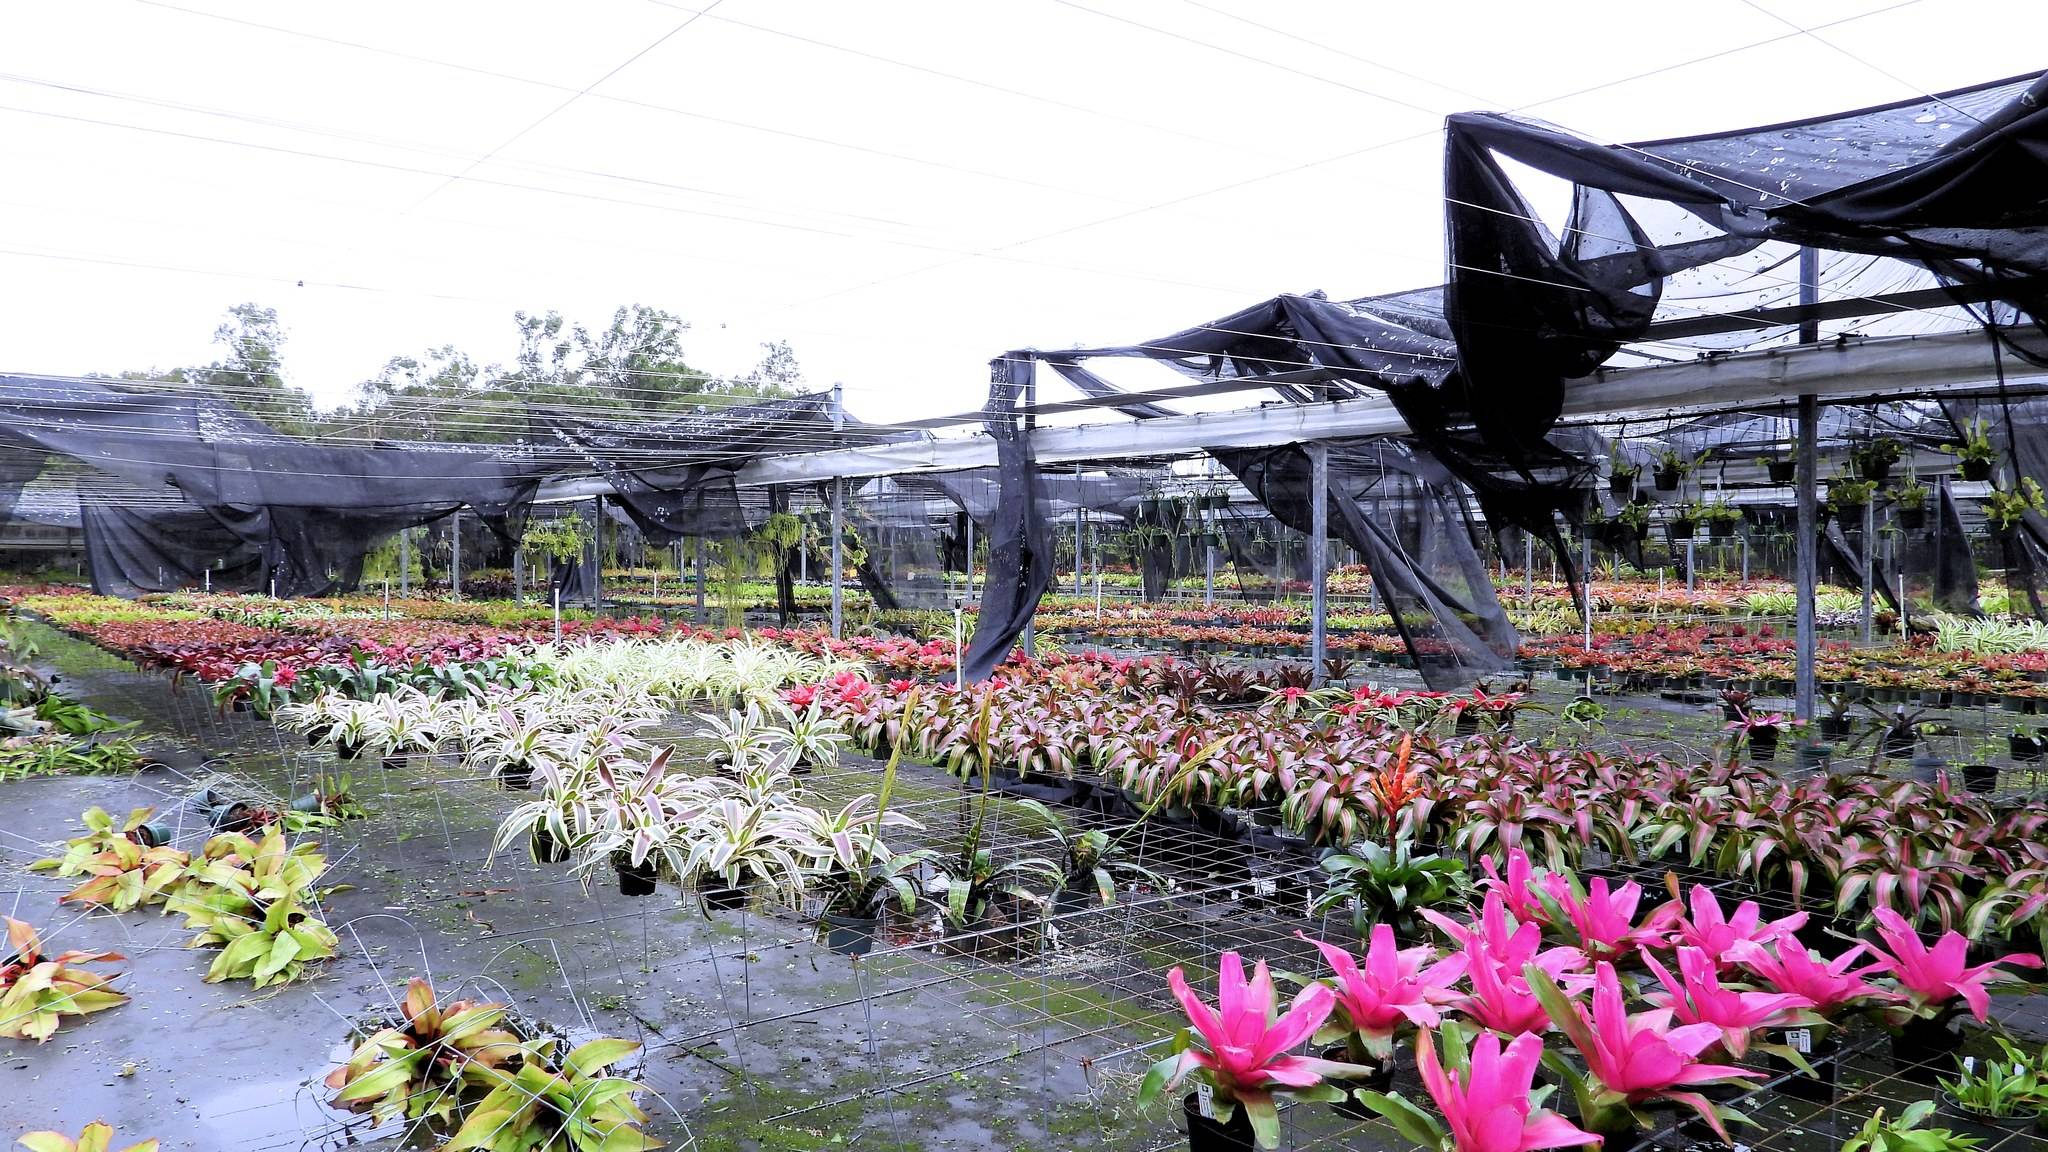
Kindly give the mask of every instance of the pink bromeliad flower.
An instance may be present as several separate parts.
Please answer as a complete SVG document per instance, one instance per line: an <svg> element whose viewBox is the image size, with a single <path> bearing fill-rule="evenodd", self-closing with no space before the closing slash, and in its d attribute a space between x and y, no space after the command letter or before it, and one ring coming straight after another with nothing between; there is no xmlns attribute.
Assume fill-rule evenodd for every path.
<svg viewBox="0 0 2048 1152"><path fill-rule="evenodd" d="M1434 1028L1440 1023L1440 1007L1460 998L1450 987L1464 974L1468 959L1461 954L1439 959L1428 945L1397 950L1391 926L1382 922L1373 927L1362 968L1344 948L1326 942L1313 941L1332 969L1336 1011L1348 1027L1341 1036L1352 1047L1354 1060L1361 1055L1382 1061L1391 1055L1393 1036L1405 1027ZM1332 1042L1341 1037L1317 1035L1318 1042Z"/></svg>
<svg viewBox="0 0 2048 1152"><path fill-rule="evenodd" d="M1772 950L1752 940L1740 940L1731 945L1725 956L1779 991L1805 997L1816 1014L1826 1017L1859 1000L1897 999L1896 995L1868 983L1863 977L1885 970L1881 961L1851 972L1851 966L1866 953L1866 945L1855 945L1831 961L1823 961L1789 935L1776 941Z"/></svg>
<svg viewBox="0 0 2048 1152"><path fill-rule="evenodd" d="M1523 924L1543 923L1547 913L1538 894L1538 885L1555 899L1562 901L1569 890L1568 882L1559 873L1545 872L1540 879L1535 878L1532 864L1526 852L1520 848L1511 848L1506 855L1506 871L1504 877L1490 857L1480 861L1487 877L1479 882L1490 891L1499 892L1507 903L1508 910Z"/></svg>
<svg viewBox="0 0 2048 1152"><path fill-rule="evenodd" d="M1563 946L1541 951L1542 933L1537 923L1509 916L1511 903L1502 891L1494 888L1486 894L1479 919L1462 924L1432 910L1423 909L1421 915L1469 952L1481 952L1517 974L1530 962L1538 962L1555 976L1581 968L1586 960L1578 949Z"/></svg>
<svg viewBox="0 0 2048 1152"><path fill-rule="evenodd" d="M1660 948L1671 933L1678 911L1666 904L1649 914L1639 926L1633 922L1643 893L1640 885L1631 881L1611 890L1606 877L1595 876L1582 894L1574 883L1562 897L1553 897L1562 914L1563 926L1568 926L1577 936L1579 946L1594 960L1611 960L1645 947Z"/></svg>
<svg viewBox="0 0 2048 1152"><path fill-rule="evenodd" d="M1500 1039L1489 1033L1475 1039L1465 1070L1445 1071L1426 1032L1417 1039L1418 1068L1426 1090L1449 1125L1448 1139L1440 1144L1449 1152L1522 1152L1602 1143L1602 1137L1583 1131L1550 1109L1532 1108L1530 1094L1534 1073L1542 1054L1541 1038L1530 1034L1519 1035L1502 1050Z"/></svg>
<svg viewBox="0 0 2048 1152"><path fill-rule="evenodd" d="M1581 1097L1587 1102L1580 1120L1603 1134L1624 1131L1637 1126L1634 1106L1662 1098L1691 1107L1728 1143L1727 1133L1713 1104L1690 1088L1762 1076L1735 1066L1700 1063L1697 1056L1723 1039L1720 1027L1706 1023L1672 1026L1672 1012L1664 1007L1629 1014L1613 965L1604 961L1597 963L1590 1011L1575 1001L1567 1000L1561 988L1534 968L1529 975L1556 1021L1580 1052L1591 1077Z"/></svg>
<svg viewBox="0 0 2048 1152"><path fill-rule="evenodd" d="M1217 1007L1212 1008L1192 992L1179 966L1169 971L1168 982L1200 1040L1200 1046L1190 1046L1156 1063L1141 1086L1140 1100L1145 1102L1194 1074L1213 1086L1216 1118L1227 1123L1239 1105L1245 1108L1262 1147L1275 1147L1278 1141L1278 1119L1274 1099L1276 1092L1312 1098L1341 1099L1343 1092L1322 1083L1325 1078L1363 1078L1373 1070L1354 1065L1291 1054L1323 1024L1335 1007L1336 995L1329 986L1312 982L1300 991L1284 1014L1279 1011L1277 995L1266 962L1258 961L1248 982L1239 953L1222 953Z"/></svg>
<svg viewBox="0 0 2048 1152"><path fill-rule="evenodd" d="M1915 1016L1933 1016L1959 996L1979 1022L1986 1021L1989 1004L1987 982L2005 974L1993 971L2000 965L2036 967L2043 965L2039 956L2017 953L1975 966L1965 966L1968 942L1959 932L1947 931L1930 950L1908 923L1891 908L1876 908L1877 931L1891 951L1869 946L1874 959L1896 979L1909 999Z"/></svg>
<svg viewBox="0 0 2048 1152"><path fill-rule="evenodd" d="M1676 944L1700 949L1724 972L1736 963L1728 954L1731 947L1740 941L1762 944L1789 937L1807 922L1806 912L1796 912L1774 921L1763 921L1759 907L1754 901L1743 901L1737 905L1732 916L1725 916L1712 889L1703 884L1695 884L1687 896L1691 915L1676 917Z"/></svg>
<svg viewBox="0 0 2048 1152"><path fill-rule="evenodd" d="M1683 1025L1709 1024L1721 1029L1721 1046L1734 1058L1745 1056L1752 1031L1784 1023L1789 1015L1812 1004L1805 996L1783 992L1768 993L1722 988L1713 960L1698 948L1682 947L1676 951L1682 981L1677 979L1645 949L1641 958L1667 991L1646 996L1650 1002L1669 1009Z"/></svg>

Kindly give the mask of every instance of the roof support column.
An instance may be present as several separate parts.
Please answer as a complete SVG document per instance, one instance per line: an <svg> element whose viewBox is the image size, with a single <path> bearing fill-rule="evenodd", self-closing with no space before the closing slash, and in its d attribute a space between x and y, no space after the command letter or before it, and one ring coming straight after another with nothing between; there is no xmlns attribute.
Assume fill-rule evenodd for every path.
<svg viewBox="0 0 2048 1152"><path fill-rule="evenodd" d="M458 602L461 598L461 537L462 515L459 509L452 515L451 528L451 586L452 598Z"/></svg>
<svg viewBox="0 0 2048 1152"><path fill-rule="evenodd" d="M1815 596L1817 580L1817 549L1818 397L1811 392L1798 397L1796 468L1797 509L1795 538L1796 602L1796 675L1795 718L1802 723L1812 719L1815 711L1815 655L1816 651ZM1817 250L1807 246L1799 251L1799 300L1803 305L1818 302L1819 263ZM1818 320L1807 320L1800 324L1799 341L1808 344L1819 342Z"/></svg>
<svg viewBox="0 0 2048 1152"><path fill-rule="evenodd" d="M1312 588L1312 628L1310 653L1312 682L1315 687L1322 686L1327 650L1327 620L1328 518L1329 486L1327 445L1312 442L1308 447L1311 469L1311 528L1309 544Z"/></svg>

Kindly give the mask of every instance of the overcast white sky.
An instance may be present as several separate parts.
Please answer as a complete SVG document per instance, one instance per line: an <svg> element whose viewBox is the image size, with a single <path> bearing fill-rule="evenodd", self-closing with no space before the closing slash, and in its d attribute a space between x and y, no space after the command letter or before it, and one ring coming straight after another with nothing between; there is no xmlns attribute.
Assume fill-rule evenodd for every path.
<svg viewBox="0 0 2048 1152"><path fill-rule="evenodd" d="M244 299L277 307L288 328L287 375L331 400L393 356L452 342L484 362L511 355L515 307L601 323L623 302L659 305L691 320L690 359L711 371L744 371L765 339L791 340L813 384L842 381L856 415L889 420L972 408L985 388L986 360L1007 348L1128 342L1182 328L1283 290L1355 296L1441 281L1440 118L1465 109L1521 109L1601 140L1639 139L1718 130L1877 103L2039 68L2048 6L1975 0L1754 0L1382 3L1377 0L1035 0L850 3L846 0L352 0L14 0L0 37L0 134L9 178L0 190L0 371L75 373L206 362L220 313Z"/></svg>

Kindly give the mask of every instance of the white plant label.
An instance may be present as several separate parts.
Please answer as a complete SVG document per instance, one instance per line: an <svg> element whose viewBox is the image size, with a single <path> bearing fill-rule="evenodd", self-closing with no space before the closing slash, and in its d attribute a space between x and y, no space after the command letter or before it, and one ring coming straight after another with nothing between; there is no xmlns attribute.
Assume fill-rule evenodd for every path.
<svg viewBox="0 0 2048 1152"><path fill-rule="evenodd" d="M1786 1033L1786 1042L1791 1049L1803 1055L1811 1054L1811 1033L1809 1029L1790 1029Z"/></svg>
<svg viewBox="0 0 2048 1152"><path fill-rule="evenodd" d="M1213 1102L1213 1087L1205 1083L1197 1083L1196 1089L1198 1112L1203 1118L1214 1119Z"/></svg>

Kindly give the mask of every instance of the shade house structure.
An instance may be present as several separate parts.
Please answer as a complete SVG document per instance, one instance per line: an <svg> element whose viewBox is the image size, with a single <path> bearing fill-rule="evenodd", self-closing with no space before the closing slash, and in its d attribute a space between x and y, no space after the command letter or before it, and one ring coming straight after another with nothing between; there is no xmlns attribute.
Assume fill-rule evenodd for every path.
<svg viewBox="0 0 2048 1152"><path fill-rule="evenodd" d="M1152 590L1174 572L1247 564L1252 521L1306 537L1301 557L1315 600L1312 661L1326 654L1323 596L1333 539L1363 562L1417 668L1432 687L1464 684L1507 667L1517 639L1497 600L1485 556L1527 550L1577 582L1607 543L1636 548L1607 524L1678 515L1705 493L1779 532L1800 593L1798 708L1812 710L1812 591L1822 564L1850 571L1877 604L1897 603L1903 582L1968 612L1966 551L1979 503L2044 478L2041 295L2048 273L2039 73L1874 108L1696 137L1608 145L1511 113L1456 114L1445 126L1446 281L1440 286L1350 300L1286 293L1171 334L1115 347L1010 350L992 359L985 404L956 416L889 427L860 423L832 393L707 407L655 423L532 408L517 445L482 446L291 438L218 400L147 383L0 377L0 499L28 490L79 523L94 586L122 594L214 583L294 597L354 588L364 552L394 533L457 518L509 545L533 508L619 525L644 549L739 537L780 513L815 523L839 562L819 556L837 590L850 541L865 541L855 573L880 606L943 607L976 535L989 560L963 585L980 603L963 670L979 679L1028 634L1038 598L1061 583L1060 538L1080 584L1087 540L1128 529ZM1912 446L1902 470L1936 479L1931 515L1891 534L1890 511L1827 521L1825 481L1878 436ZM1976 428L2000 450L1995 475L1949 482L1940 448ZM2029 507L1996 543L2030 591L2048 527ZM1193 512L1203 541L1191 546L1158 532L1160 499L1198 489L1221 494ZM1687 485L1623 492L1614 475L1653 467L1666 454L1687 460ZM571 599L598 597L595 554L551 573Z"/></svg>

